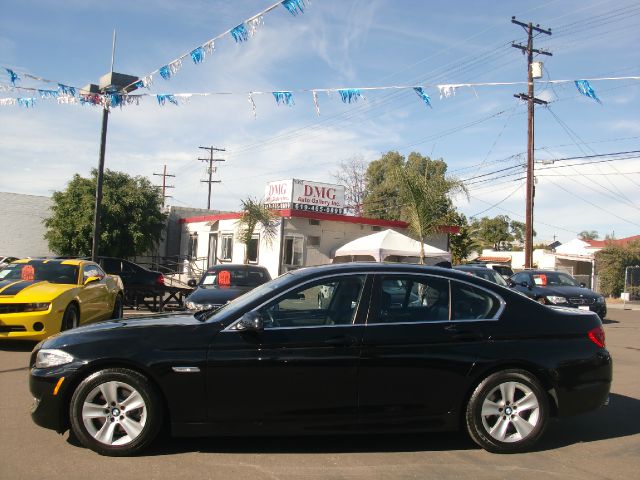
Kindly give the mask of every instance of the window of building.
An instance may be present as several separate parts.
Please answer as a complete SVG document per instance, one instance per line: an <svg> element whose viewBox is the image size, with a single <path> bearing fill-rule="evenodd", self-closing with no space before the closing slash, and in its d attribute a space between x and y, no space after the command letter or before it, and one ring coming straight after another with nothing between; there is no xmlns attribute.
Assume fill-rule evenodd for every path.
<svg viewBox="0 0 640 480"><path fill-rule="evenodd" d="M233 234L223 234L221 240L221 253L220 260L227 261L232 261L233 243Z"/></svg>
<svg viewBox="0 0 640 480"><path fill-rule="evenodd" d="M293 266L303 266L303 237L286 236L284 241L284 245L283 260L284 265Z"/></svg>
<svg viewBox="0 0 640 480"><path fill-rule="evenodd" d="M197 257L197 252L198 238L197 234L191 234L189 237L188 244L187 257L190 259L196 259Z"/></svg>
<svg viewBox="0 0 640 480"><path fill-rule="evenodd" d="M309 219L309 225L313 225L317 226L320 225L320 220L314 219Z"/></svg>
<svg viewBox="0 0 640 480"><path fill-rule="evenodd" d="M309 246L319 246L320 244L321 237L319 236L308 236L307 238L307 242Z"/></svg>
<svg viewBox="0 0 640 480"><path fill-rule="evenodd" d="M253 235L247 246L247 258L249 263L258 263L259 247L259 235Z"/></svg>

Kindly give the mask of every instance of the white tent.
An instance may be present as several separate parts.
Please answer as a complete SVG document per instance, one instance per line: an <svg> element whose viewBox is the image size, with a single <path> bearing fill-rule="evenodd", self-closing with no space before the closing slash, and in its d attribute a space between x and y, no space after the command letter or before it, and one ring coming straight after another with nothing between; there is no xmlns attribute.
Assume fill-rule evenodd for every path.
<svg viewBox="0 0 640 480"><path fill-rule="evenodd" d="M386 261L408 263L418 263L420 254L420 242L393 230L389 229L354 240L337 249L332 263L343 263L353 261ZM432 265L451 260L450 253L424 243L425 259L425 264Z"/></svg>

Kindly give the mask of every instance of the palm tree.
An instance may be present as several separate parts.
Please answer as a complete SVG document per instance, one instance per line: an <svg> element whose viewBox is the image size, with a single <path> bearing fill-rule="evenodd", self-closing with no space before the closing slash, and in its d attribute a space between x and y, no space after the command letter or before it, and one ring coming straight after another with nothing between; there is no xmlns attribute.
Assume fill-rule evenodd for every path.
<svg viewBox="0 0 640 480"><path fill-rule="evenodd" d="M245 245L244 263L248 264L248 257L249 245L253 237L256 228L260 223L261 229L262 239L270 246L278 233L278 228L279 222L277 216L265 206L263 202L249 197L241 202L242 214L237 223L237 228L240 242Z"/></svg>
<svg viewBox="0 0 640 480"><path fill-rule="evenodd" d="M468 194L464 184L457 179L445 176L444 172L440 169L427 167L423 173L407 168L400 167L395 170L400 184L400 195L405 219L409 224L409 229L417 238L420 242L420 264L424 264L425 257L424 244L427 236L437 233L442 225L446 223L450 217L452 207L450 196L460 193Z"/></svg>

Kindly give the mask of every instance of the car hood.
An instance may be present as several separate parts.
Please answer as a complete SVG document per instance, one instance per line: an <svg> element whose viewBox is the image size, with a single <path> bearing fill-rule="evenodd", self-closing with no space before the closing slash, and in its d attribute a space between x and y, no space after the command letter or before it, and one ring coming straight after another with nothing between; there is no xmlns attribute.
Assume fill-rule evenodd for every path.
<svg viewBox="0 0 640 480"><path fill-rule="evenodd" d="M173 348L179 348L182 343L192 344L193 337L202 338L203 343L208 343L213 335L222 329L222 325L215 322L203 322L191 313L181 313L179 314L167 314L105 321L91 324L72 329L53 336L43 342L42 348L54 348L63 349L69 347L76 349L91 351L92 345L101 344L113 344L116 351L121 351L124 345L129 345L129 349L136 350L146 348L161 348L169 346Z"/></svg>
<svg viewBox="0 0 640 480"><path fill-rule="evenodd" d="M21 303L26 302L46 302L51 301L64 292L77 288L79 285L67 284L56 284L45 281L26 281L4 280L0 282L0 302L5 303L9 302L13 303L17 302Z"/></svg>
<svg viewBox="0 0 640 480"><path fill-rule="evenodd" d="M228 287L224 288L216 287L199 287L187 297L187 300L197 303L223 304L238 297L252 289L253 287L239 287Z"/></svg>
<svg viewBox="0 0 640 480"><path fill-rule="evenodd" d="M540 287L542 291L545 295L561 296L568 297L573 297L596 298L600 296L593 291L586 288L570 286L548 286L546 287Z"/></svg>

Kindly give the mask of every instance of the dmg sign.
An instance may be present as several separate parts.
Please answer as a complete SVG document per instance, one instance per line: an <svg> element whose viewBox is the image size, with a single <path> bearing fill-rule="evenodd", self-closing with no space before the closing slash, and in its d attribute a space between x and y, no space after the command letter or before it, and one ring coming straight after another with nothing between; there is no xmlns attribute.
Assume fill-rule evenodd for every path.
<svg viewBox="0 0 640 480"><path fill-rule="evenodd" d="M266 187L265 192L265 204L272 208L285 209L289 208L293 209L311 211L339 214L344 214L344 200L345 190L344 186L295 179L268 183Z"/></svg>

